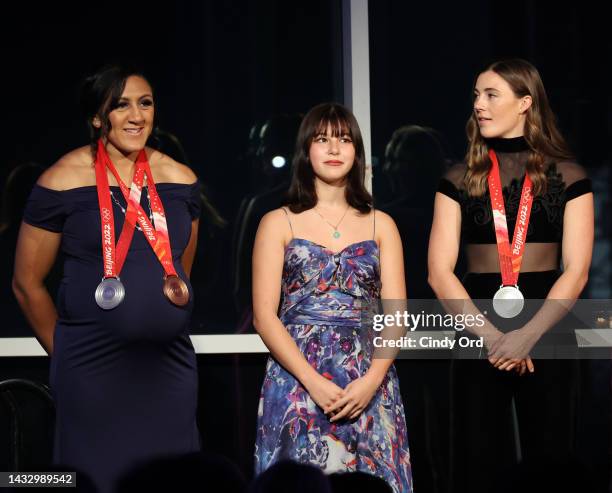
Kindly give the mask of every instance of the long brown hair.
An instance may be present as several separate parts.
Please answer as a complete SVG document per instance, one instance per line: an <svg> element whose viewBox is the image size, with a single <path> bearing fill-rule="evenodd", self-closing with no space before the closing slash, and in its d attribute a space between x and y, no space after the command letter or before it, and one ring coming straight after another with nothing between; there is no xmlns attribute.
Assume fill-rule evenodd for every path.
<svg viewBox="0 0 612 493"><path fill-rule="evenodd" d="M325 134L330 126L333 138L348 134L352 140L355 150L355 157L353 165L346 178L345 197L349 205L362 213L371 211L372 197L365 187L364 183L365 175L365 153L362 136L355 117L349 109L339 104L333 103L323 103L312 108L305 116L301 123L298 133L292 165L292 180L284 202L292 212L297 213L310 209L316 206L318 200L315 187L315 175L309 157L310 147L316 135Z"/></svg>
<svg viewBox="0 0 612 493"><path fill-rule="evenodd" d="M508 59L494 62L480 72L493 71L508 83L517 98L531 96L532 102L526 113L524 137L530 148L526 165L526 170L533 183L533 194L537 195L546 192L545 164L547 159L571 159L572 155L563 137L557 127L555 116L551 109L539 72L531 63L521 59ZM469 146L466 156L467 170L465 178L465 184L469 196L482 196L487 188L487 178L491 165L488 155L488 147L480 132L475 112L473 111L467 123L466 129ZM475 88L477 76L474 81Z"/></svg>

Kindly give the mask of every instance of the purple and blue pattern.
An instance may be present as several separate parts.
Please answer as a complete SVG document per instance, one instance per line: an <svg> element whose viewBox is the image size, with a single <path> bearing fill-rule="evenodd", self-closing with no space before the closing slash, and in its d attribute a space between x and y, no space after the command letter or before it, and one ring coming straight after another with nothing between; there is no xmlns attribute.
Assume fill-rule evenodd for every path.
<svg viewBox="0 0 612 493"><path fill-rule="evenodd" d="M259 404L255 462L256 474L262 472L276 461L287 459L318 466L327 473L353 471L361 471L381 477L389 483L395 493L412 493L411 469L404 411L395 367L391 366L383 382L368 406L356 420L331 423L300 383L271 356L268 361ZM283 295L280 318L310 364L322 375L344 388L352 381L364 375L370 366L373 351L371 331L361 322L363 313L380 299L380 272L378 247L374 239L351 244L339 252L334 252L323 246L305 239L293 238L286 248L282 284Z"/></svg>

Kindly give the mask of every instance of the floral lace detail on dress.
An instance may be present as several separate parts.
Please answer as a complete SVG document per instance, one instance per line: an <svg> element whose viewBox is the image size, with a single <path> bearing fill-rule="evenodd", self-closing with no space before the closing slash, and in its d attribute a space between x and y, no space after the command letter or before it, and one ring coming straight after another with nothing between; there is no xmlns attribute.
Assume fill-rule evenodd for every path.
<svg viewBox="0 0 612 493"><path fill-rule="evenodd" d="M551 162L546 171L547 188L545 193L534 197L527 235L527 241L534 242L561 242L563 227L563 216L566 202L565 197L566 186L562 174L558 172L556 164ZM478 239L469 243L495 243L495 234L492 219L490 196L488 190L482 197L469 197L465 189L458 189L462 211L462 233L466 239ZM524 178L518 178L513 178L507 186L503 187L503 194L509 233L514 231Z"/></svg>

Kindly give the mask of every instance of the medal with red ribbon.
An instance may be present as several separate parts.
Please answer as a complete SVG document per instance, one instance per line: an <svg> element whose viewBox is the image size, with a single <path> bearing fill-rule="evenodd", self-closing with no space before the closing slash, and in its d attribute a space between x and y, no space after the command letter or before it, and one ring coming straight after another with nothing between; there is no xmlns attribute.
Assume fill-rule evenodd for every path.
<svg viewBox="0 0 612 493"><path fill-rule="evenodd" d="M135 224L134 218L136 211L130 203L126 211L126 217L118 243L115 245L114 215L110 197L110 189L106 172L106 168L110 165L111 169L115 171L101 140L98 143L98 150L95 164L96 184L101 222L102 251L104 275L102 281L96 288L95 297L96 303L103 309L109 310L114 308L122 302L125 296L125 289L119 276L127 254L133 235ZM137 165L130 193L138 196L138 202L140 199L140 191L136 185L138 173L142 176L142 171ZM141 161L144 150L138 157ZM131 216L132 220L128 220Z"/></svg>
<svg viewBox="0 0 612 493"><path fill-rule="evenodd" d="M161 200L157 192L150 167L148 161L144 161L144 171L146 175L149 188L149 194L152 212L155 228L150 234L145 233L146 237L163 267L165 272L163 291L166 297L174 304L178 306L183 306L187 304L189 300L189 291L187 285L178 275L173 264L172 254L165 213ZM143 211L139 218L142 218L141 226L144 232L143 222L145 222L150 229L151 225L146 215Z"/></svg>
<svg viewBox="0 0 612 493"><path fill-rule="evenodd" d="M96 162L96 172L103 233L102 237L104 266L104 279L96 291L96 300L101 307L106 308L99 303L97 298L104 299L104 292L110 309L118 305L123 299L125 291L118 276L128 251L137 221L165 272L163 288L164 295L176 306L185 306L189 300L189 291L185 282L179 277L173 264L171 247L163 205L156 189L144 148L138 155L133 179L130 189L124 184L110 159L101 139L98 143L98 158ZM114 238L114 226L106 170L107 166L113 174L128 205L123 229L117 245L115 259ZM140 205L140 201L145 175L149 189L149 194L155 227L151 223ZM118 284L123 292L120 296L110 291Z"/></svg>
<svg viewBox="0 0 612 493"><path fill-rule="evenodd" d="M511 318L517 315L522 311L524 304L524 298L517 284L523 256L533 199L532 192L532 182L527 172L525 174L514 232L512 244L509 243L508 229L500 176L499 171L499 163L495 152L491 149L489 154L492 164L488 177L488 185L493 215L502 283L499 289L493 297L493 307L497 314L505 318Z"/></svg>

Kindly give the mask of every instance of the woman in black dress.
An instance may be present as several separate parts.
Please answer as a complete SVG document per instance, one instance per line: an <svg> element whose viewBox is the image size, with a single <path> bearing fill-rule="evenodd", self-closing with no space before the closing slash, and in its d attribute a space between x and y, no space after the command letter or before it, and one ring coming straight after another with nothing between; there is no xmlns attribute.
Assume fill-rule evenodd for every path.
<svg viewBox="0 0 612 493"><path fill-rule="evenodd" d="M114 491L115 480L136 463L158 456L192 452L200 449L196 420L197 370L195 353L188 332L194 296L188 278L195 254L199 212L199 184L192 170L145 145L154 127L154 96L150 84L140 73L109 66L86 80L81 98L91 132L91 144L69 152L41 175L27 203L17 247L13 285L15 294L37 337L51 357L50 381L57 412L54 454L54 462L89 474L101 493ZM43 282L61 248L64 258L64 274L55 305Z"/></svg>
<svg viewBox="0 0 612 493"><path fill-rule="evenodd" d="M539 73L526 61L515 59L493 63L477 76L474 87L474 110L467 124L469 146L465 164L454 165L441 181L436 195L429 251L429 282L439 299L472 299L491 300L504 284L503 294L510 294L510 298L521 298L515 284L528 302L521 317L507 318L490 309L487 314L490 323L473 329L473 336L483 337L482 359L454 359L452 366L452 481L456 492L499 491L502 472L516 462L517 452L512 431L511 402L515 400L522 458L527 461L561 461L571 456L574 436L577 361L568 359L538 359L538 348L555 343L567 346L574 334L559 334L558 323L565 312L555 300L562 300L566 306L579 297L587 282L594 235L593 200L590 182L581 166L574 162L555 123ZM462 242L467 261L467 273L461 281L453 273ZM533 307L532 299L549 300ZM506 220L502 221L504 204Z"/></svg>

